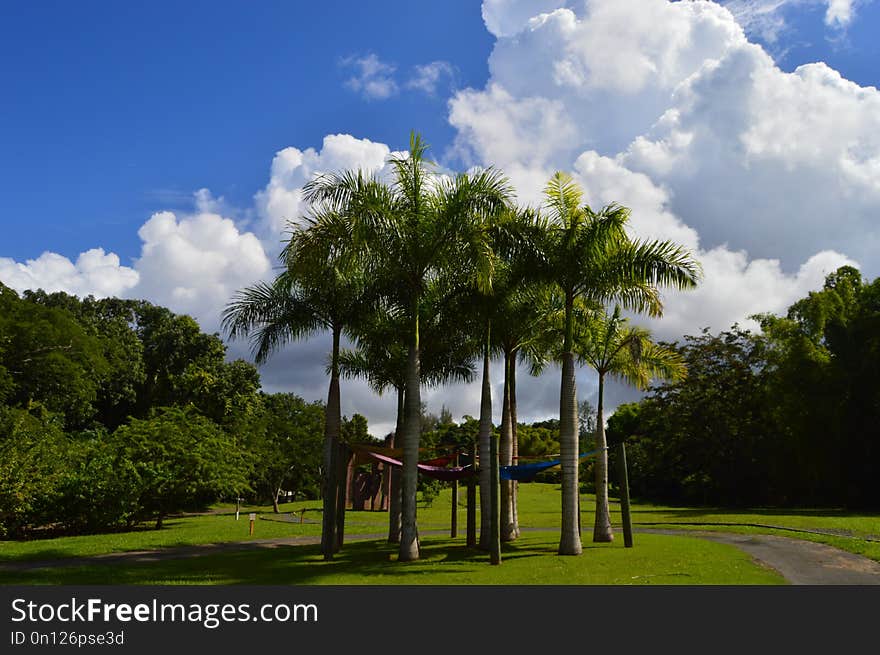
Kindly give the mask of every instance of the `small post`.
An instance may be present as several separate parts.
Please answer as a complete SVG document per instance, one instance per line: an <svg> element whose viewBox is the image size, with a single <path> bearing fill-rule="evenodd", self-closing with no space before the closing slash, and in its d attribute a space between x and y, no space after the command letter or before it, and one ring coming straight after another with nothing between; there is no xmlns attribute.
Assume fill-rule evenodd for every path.
<svg viewBox="0 0 880 655"><path fill-rule="evenodd" d="M454 480L452 484L452 501L450 538L455 538L457 535L457 513L459 492L458 485L458 481ZM459 458L458 453L456 453L453 464L457 468L459 465Z"/></svg>
<svg viewBox="0 0 880 655"><path fill-rule="evenodd" d="M236 501L236 509L235 518L237 522L239 519L240 508L241 498L237 496Z"/></svg>
<svg viewBox="0 0 880 655"><path fill-rule="evenodd" d="M253 535L254 534L255 524L256 513L250 513L249 516L249 535Z"/></svg>
<svg viewBox="0 0 880 655"><path fill-rule="evenodd" d="M628 477L625 450L625 446L622 441L618 446L618 472L620 488L620 494L621 512L624 536L624 543L625 547L629 548L633 546L632 522L631 520L630 501L628 485Z"/></svg>

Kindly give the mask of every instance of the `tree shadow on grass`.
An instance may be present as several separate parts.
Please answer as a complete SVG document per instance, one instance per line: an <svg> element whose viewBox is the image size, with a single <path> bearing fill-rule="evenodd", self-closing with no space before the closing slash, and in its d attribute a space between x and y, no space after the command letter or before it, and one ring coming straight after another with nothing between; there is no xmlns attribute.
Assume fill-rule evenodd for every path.
<svg viewBox="0 0 880 655"><path fill-rule="evenodd" d="M324 561L318 545L278 545L146 562L116 562L111 566L96 564L55 568L0 572L0 584L125 584L239 584L292 585L336 584L344 585L417 584L430 578L430 584L468 584L468 574L487 566L489 559L486 552L448 541L422 540L421 557L417 562L397 562L397 546L380 540L350 542L329 561ZM556 551L539 544L527 544L522 547L509 543L503 545L503 560L545 556Z"/></svg>

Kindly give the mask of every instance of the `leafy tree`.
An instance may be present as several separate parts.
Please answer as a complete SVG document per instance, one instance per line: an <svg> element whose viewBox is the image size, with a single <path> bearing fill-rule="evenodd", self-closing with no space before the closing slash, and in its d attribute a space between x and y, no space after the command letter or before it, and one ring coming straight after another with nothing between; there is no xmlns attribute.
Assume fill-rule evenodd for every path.
<svg viewBox="0 0 880 655"><path fill-rule="evenodd" d="M370 443L376 441L369 432L367 418L359 413L354 413L351 418L343 417L341 432L342 441L349 444L356 443Z"/></svg>
<svg viewBox="0 0 880 655"><path fill-rule="evenodd" d="M522 424L518 425L519 445L519 452L522 457L531 458L547 458L559 453L558 428L558 421L539 422L528 425ZM555 425L557 427L547 427L548 424Z"/></svg>
<svg viewBox="0 0 880 655"><path fill-rule="evenodd" d="M790 479L792 496L827 501L831 499L853 506L880 506L880 494L874 490L872 469L880 457L872 436L880 419L878 328L880 324L880 281L866 283L854 267L845 266L827 276L823 288L794 303L784 318L768 315L758 316L770 343L770 368L775 395L774 409L792 454L804 476Z"/></svg>
<svg viewBox="0 0 880 655"><path fill-rule="evenodd" d="M247 468L241 450L236 447L231 437L211 421L194 411L172 407L157 409L154 416L146 420L136 419L114 431L110 441L115 448L118 476L131 480L131 495L128 500L133 514L139 518L156 517L156 529L162 527L163 521L169 514L186 509L194 509L225 495L231 495L247 487Z"/></svg>
<svg viewBox="0 0 880 655"><path fill-rule="evenodd" d="M69 452L69 444L56 417L40 406L32 406L31 410L0 407L0 537L21 537L28 528L42 525L47 517L52 516L52 507Z"/></svg>
<svg viewBox="0 0 880 655"><path fill-rule="evenodd" d="M768 400L771 396L767 340L735 326L716 335L705 331L698 337L688 336L678 349L689 373L684 380L658 385L640 404L635 417L629 408L624 432L616 421L609 421L609 430L618 440L634 434L630 480L634 495L658 500L733 506L766 502L768 498L778 498L778 478L773 469L788 456Z"/></svg>
<svg viewBox="0 0 880 655"><path fill-rule="evenodd" d="M129 315L118 310L123 306L137 306L138 301L123 301L113 298L97 300L90 296L82 299L60 292L48 294L41 290L25 291L23 298L35 304L69 312L86 333L98 340L101 353L108 366L106 374L96 379L97 389L94 404L98 422L111 430L125 422L136 411L138 394L145 382L145 374L142 343L132 326Z"/></svg>
<svg viewBox="0 0 880 655"><path fill-rule="evenodd" d="M144 351L145 382L138 394L139 405L135 416L145 418L153 407L183 405L201 399L205 392L205 374L210 375L223 361L226 348L218 336L203 333L198 324L191 316L177 315L164 308L146 304L137 306L137 333L142 342Z"/></svg>
<svg viewBox="0 0 880 655"><path fill-rule="evenodd" d="M301 493L307 497L317 497L321 482L321 460L324 419L324 408L321 402L308 403L294 394L278 393L263 396L259 436L249 442L249 446L255 457L255 472L251 486L272 499L274 512L278 512L278 498L282 488Z"/></svg>
<svg viewBox="0 0 880 655"><path fill-rule="evenodd" d="M51 514L48 518L64 528L65 532L77 534L98 532L123 527L129 528L136 523L140 516L138 509L131 501L136 492L136 480L123 472L128 470L127 463L122 464L117 454L117 448L102 427L75 435L71 441L70 453L64 464Z"/></svg>
<svg viewBox="0 0 880 655"><path fill-rule="evenodd" d="M89 425L97 411L95 404L101 382L111 370L103 355L100 340L84 330L66 309L42 306L22 298L5 286L0 291L0 359L0 391L11 406L27 408L31 402L39 402L52 412L63 415L65 427L75 429Z"/></svg>

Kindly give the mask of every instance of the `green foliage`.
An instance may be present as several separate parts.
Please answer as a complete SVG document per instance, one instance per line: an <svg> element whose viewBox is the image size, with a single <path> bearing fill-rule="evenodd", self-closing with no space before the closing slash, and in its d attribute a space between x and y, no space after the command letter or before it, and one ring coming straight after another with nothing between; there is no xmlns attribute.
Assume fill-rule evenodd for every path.
<svg viewBox="0 0 880 655"><path fill-rule="evenodd" d="M348 443L369 443L375 441L368 431L368 423L366 417L358 413L354 413L351 418L343 417L341 429L341 437L343 442Z"/></svg>
<svg viewBox="0 0 880 655"><path fill-rule="evenodd" d="M793 304L785 317L760 315L762 334L751 334L736 327L716 335L705 332L677 347L687 365L690 377L682 382L659 386L641 403L620 408L609 422L609 438L627 440L633 493L646 498L731 505L762 504L880 507L880 490L875 479L880 460L877 436L880 412L880 279L866 284L854 268L844 267L829 275L822 290L814 292Z"/></svg>
<svg viewBox="0 0 880 655"><path fill-rule="evenodd" d="M225 362L225 347L217 336L204 334L193 319L140 300L79 298L62 293L26 292L21 296L0 284L0 533L17 536L62 532L89 532L129 526L150 514L155 516L183 507L213 501L234 486L247 490L255 453L242 451L262 414L259 394L260 379L254 366L243 361ZM236 464L233 471L216 458L221 456Z"/></svg>
<svg viewBox="0 0 880 655"><path fill-rule="evenodd" d="M250 485L260 500L271 500L279 489L289 490L308 498L317 498L320 491L320 479L324 421L324 404L319 402L309 403L292 394L271 394L262 396L262 407L254 430L249 433L247 440L248 449L253 458L253 471Z"/></svg>
<svg viewBox="0 0 880 655"><path fill-rule="evenodd" d="M159 526L165 516L181 510L196 509L219 497L232 496L247 488L247 466L242 452L235 444L232 438L211 421L193 410L184 410L177 408L157 408L154 417L145 420L135 419L128 425L118 428L111 437L111 444L115 447L117 475L128 482L128 502L132 513L140 519L156 516Z"/></svg>
<svg viewBox="0 0 880 655"><path fill-rule="evenodd" d="M51 307L46 307L19 297L5 286L0 294L0 374L0 393L11 406L26 407L32 402L39 402L49 410L63 416L66 427L74 429L88 425L97 413L95 405L102 380L106 380L111 370L103 354L101 340L84 329L67 310Z"/></svg>
<svg viewBox="0 0 880 655"><path fill-rule="evenodd" d="M634 444L630 480L633 494L651 498L674 499L692 503L748 504L761 502L774 493L770 474L773 427L766 411L767 377L766 340L735 327L716 336L705 332L700 337L687 337L679 351L690 373L685 380L658 386L639 408L636 428L643 437ZM631 435L621 435L619 422L612 417L608 430L615 442ZM632 407L626 415L632 430ZM636 469L636 461L643 462L646 468Z"/></svg>
<svg viewBox="0 0 880 655"><path fill-rule="evenodd" d="M130 317L120 310L125 307L148 306L136 301L124 301L112 298L97 300L91 297L82 299L60 292L49 294L39 291L25 291L24 298L37 305L61 310L73 316L86 333L98 340L100 350L108 366L107 374L98 380L97 398L94 404L97 412L98 422L112 430L125 421L135 408L138 392L145 382L143 344L129 323Z"/></svg>
<svg viewBox="0 0 880 655"><path fill-rule="evenodd" d="M57 524L64 532L78 534L112 530L133 525L139 517L138 510L131 500L136 492L132 476L124 474L129 470L128 463L121 460L117 446L109 440L105 430L96 430L76 436L72 443L72 452L61 473L52 515Z"/></svg>
<svg viewBox="0 0 880 655"><path fill-rule="evenodd" d="M436 497L440 494L443 484L441 481L423 476L420 477L417 489L421 496L423 502L426 507L430 507Z"/></svg>
<svg viewBox="0 0 880 655"><path fill-rule="evenodd" d="M559 439L558 419L547 420L529 425L520 423L517 428L519 443L518 451L520 456L537 458L550 457L559 453Z"/></svg>
<svg viewBox="0 0 880 655"><path fill-rule="evenodd" d="M0 408L0 537L18 537L31 525L41 523L44 518L51 515L51 507L70 447L57 418L39 407L35 407L33 412L10 408Z"/></svg>

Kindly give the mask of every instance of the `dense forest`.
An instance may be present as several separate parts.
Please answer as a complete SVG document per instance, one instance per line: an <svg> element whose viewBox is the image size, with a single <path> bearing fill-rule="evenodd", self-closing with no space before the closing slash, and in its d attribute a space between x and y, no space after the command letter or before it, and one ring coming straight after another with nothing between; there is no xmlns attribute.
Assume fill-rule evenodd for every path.
<svg viewBox="0 0 880 655"><path fill-rule="evenodd" d="M880 278L868 283L853 267L843 267L828 276L823 288L792 304L785 317L757 315L762 329L757 334L735 326L719 333L704 332L675 345L687 364L688 376L683 381L658 385L640 402L619 407L607 425L611 442L626 439L631 491L641 498L669 502L724 505L839 506L880 509L880 486L876 475L880 468Z"/></svg>
<svg viewBox="0 0 880 655"><path fill-rule="evenodd" d="M282 489L313 499L319 494L321 474L320 450L324 427L324 403L308 403L293 394L262 394L257 368L243 360L227 361L225 345L217 335L204 334L193 319L140 300L78 298L62 293L26 292L21 296L0 283L0 539L43 534L90 532L130 527L147 520L160 524L171 513L202 508L219 499L275 500ZM355 415L343 426L353 439L369 439L365 418Z"/></svg>

